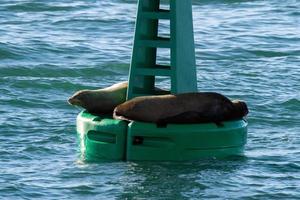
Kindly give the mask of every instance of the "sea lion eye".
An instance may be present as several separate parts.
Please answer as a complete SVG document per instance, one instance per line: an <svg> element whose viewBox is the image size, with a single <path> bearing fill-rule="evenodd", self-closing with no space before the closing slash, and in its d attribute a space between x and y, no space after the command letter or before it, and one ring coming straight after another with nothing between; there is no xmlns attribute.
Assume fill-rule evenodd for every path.
<svg viewBox="0 0 300 200"><path fill-rule="evenodd" d="M82 93L80 93L76 95L76 98L79 100L81 100L83 96Z"/></svg>

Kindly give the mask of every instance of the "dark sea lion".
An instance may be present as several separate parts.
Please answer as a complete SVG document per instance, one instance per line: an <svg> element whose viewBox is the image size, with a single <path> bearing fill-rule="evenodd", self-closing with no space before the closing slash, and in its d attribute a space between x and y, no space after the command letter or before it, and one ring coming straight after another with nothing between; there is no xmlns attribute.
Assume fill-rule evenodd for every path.
<svg viewBox="0 0 300 200"><path fill-rule="evenodd" d="M138 97L117 106L114 111L114 119L133 120L153 123L162 124L174 123L177 124L204 123L208 123L212 122L218 124L225 121L240 119L248 114L248 109L246 103L242 101L231 101L221 94L210 92L203 92L199 93L189 93L174 95L162 95L156 96Z"/></svg>
<svg viewBox="0 0 300 200"><path fill-rule="evenodd" d="M76 92L73 96L68 99L68 102L72 105L81 106L79 107L85 108L88 112L97 114L101 114L112 113L115 107L120 104L126 101L126 95L128 86L128 82L120 82L122 83L118 83L106 88L94 90L83 90Z"/></svg>

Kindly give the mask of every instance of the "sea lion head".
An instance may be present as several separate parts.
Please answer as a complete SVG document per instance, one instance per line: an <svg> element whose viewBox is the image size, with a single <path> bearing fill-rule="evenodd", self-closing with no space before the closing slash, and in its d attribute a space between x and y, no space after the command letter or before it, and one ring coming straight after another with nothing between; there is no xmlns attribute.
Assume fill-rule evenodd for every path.
<svg viewBox="0 0 300 200"><path fill-rule="evenodd" d="M244 101L236 100L232 101L233 104L236 112L237 117L240 117L241 118L247 115L249 112L247 105Z"/></svg>
<svg viewBox="0 0 300 200"><path fill-rule="evenodd" d="M75 106L79 106L87 110L88 112L98 114L112 113L112 112L115 107L122 99L120 100L115 97L115 95L107 91L101 90L82 90L77 92L72 96L68 99L68 103Z"/></svg>
<svg viewBox="0 0 300 200"><path fill-rule="evenodd" d="M92 94L91 96L91 91L87 90L82 90L75 93L75 94L68 99L68 103L72 105L78 106L86 108L90 101Z"/></svg>

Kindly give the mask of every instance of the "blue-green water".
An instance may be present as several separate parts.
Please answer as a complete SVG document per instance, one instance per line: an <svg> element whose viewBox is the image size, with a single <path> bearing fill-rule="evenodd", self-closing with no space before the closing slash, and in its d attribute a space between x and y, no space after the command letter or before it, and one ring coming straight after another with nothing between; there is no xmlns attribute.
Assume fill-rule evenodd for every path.
<svg viewBox="0 0 300 200"><path fill-rule="evenodd" d="M254 1L236 0L194 1L194 21L199 90L220 92L231 98L238 98L247 101L250 109L249 119L249 134L245 157L240 159L216 160L206 160L190 163L111 162L97 163L87 163L80 160L75 131L75 119L79 110L66 104L66 100L74 91L85 88L93 89L110 85L117 82L126 80L130 61L136 2L129 0L74 0L1 0L0 7L0 185L0 199L192 199L300 199L300 0L258 0ZM163 51L159 59L166 62L167 54ZM162 32L167 31L167 27L162 23ZM161 86L166 86L167 81L162 79Z"/></svg>

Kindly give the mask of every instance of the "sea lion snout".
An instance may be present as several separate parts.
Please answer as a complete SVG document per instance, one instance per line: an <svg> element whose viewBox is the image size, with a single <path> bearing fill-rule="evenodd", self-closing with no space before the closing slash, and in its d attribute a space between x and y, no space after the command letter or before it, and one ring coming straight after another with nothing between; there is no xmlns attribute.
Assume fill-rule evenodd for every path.
<svg viewBox="0 0 300 200"><path fill-rule="evenodd" d="M68 103L71 105L79 105L80 103L80 102L77 98L71 97L68 99Z"/></svg>
<svg viewBox="0 0 300 200"><path fill-rule="evenodd" d="M75 94L68 99L68 103L72 105L82 106L84 99L87 94L88 91L84 90L82 90L75 93Z"/></svg>

